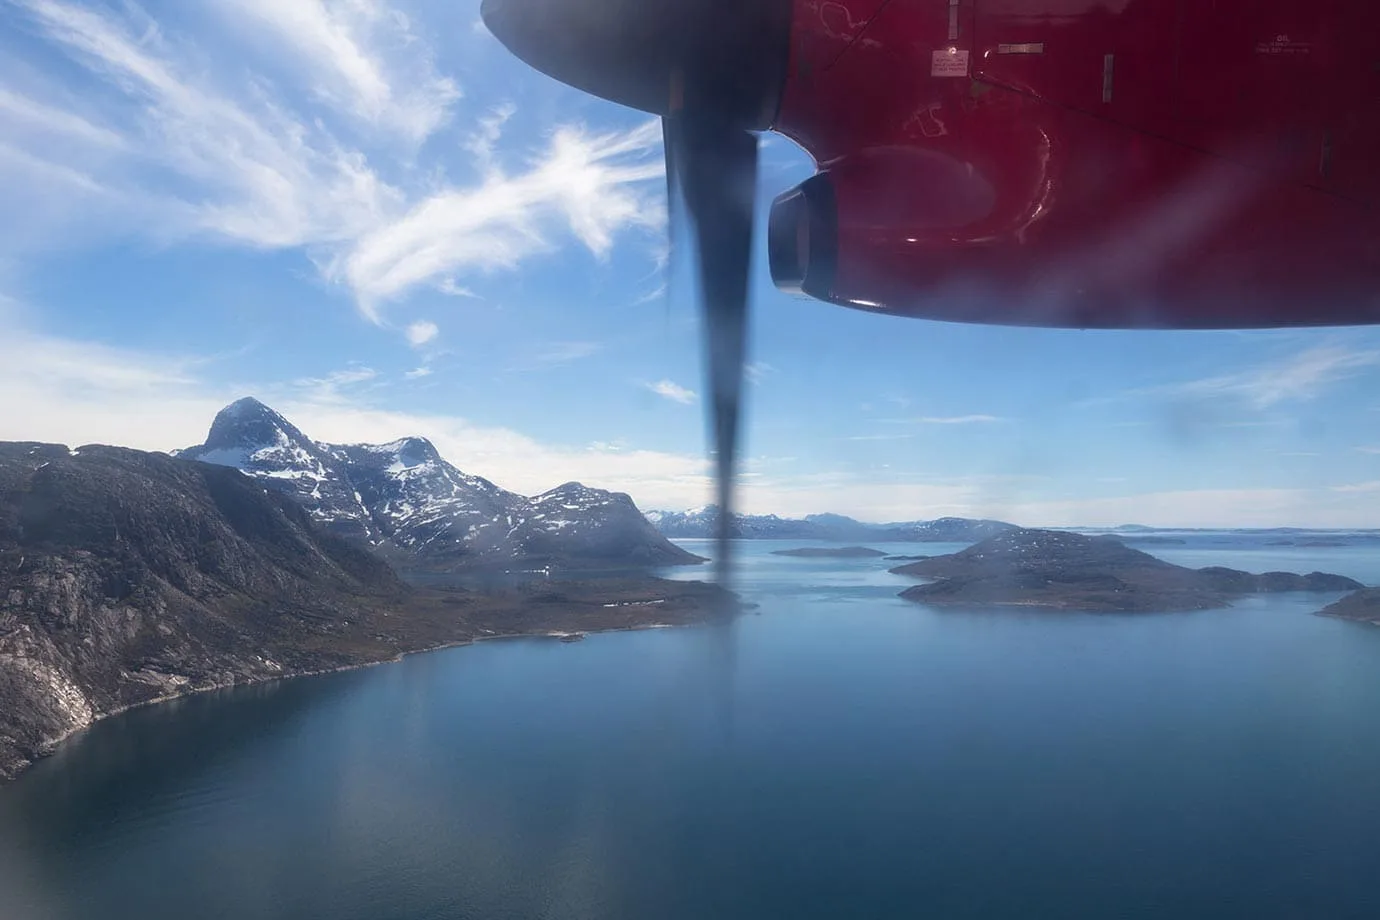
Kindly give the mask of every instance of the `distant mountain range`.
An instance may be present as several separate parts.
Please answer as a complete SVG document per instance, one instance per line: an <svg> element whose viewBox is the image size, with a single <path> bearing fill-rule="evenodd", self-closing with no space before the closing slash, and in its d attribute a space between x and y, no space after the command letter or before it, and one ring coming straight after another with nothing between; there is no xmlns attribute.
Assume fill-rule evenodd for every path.
<svg viewBox="0 0 1380 920"><path fill-rule="evenodd" d="M1016 525L998 521L947 517L934 520L878 524L863 522L838 514L814 514L801 519L785 518L774 515L733 515L733 535L745 539L772 539L883 542L973 542L1015 529ZM719 513L717 506L710 506L685 512L649 511L646 516L664 536L674 538L712 538Z"/></svg>
<svg viewBox="0 0 1380 920"><path fill-rule="evenodd" d="M628 495L591 488L573 481L531 498L510 492L481 477L464 473L441 457L430 441L416 436L384 444L332 444L313 440L277 412L253 398L244 398L224 408L216 415L204 444L174 452L175 456L239 469L268 488L289 497L330 532L368 544L399 568L441 572L475 566L574 569L692 564L703 560L671 543L647 521Z"/></svg>

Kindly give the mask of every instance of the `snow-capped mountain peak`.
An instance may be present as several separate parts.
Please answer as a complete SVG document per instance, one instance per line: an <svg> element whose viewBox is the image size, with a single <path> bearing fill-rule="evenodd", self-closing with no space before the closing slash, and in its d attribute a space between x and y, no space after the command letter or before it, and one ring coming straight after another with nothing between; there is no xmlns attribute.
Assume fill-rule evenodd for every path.
<svg viewBox="0 0 1380 920"><path fill-rule="evenodd" d="M205 443L174 453L182 458L236 468L263 481L300 503L313 518L341 534L371 540L375 535L370 516L348 478L342 475L330 451L312 440L279 413L251 396L226 406L215 417Z"/></svg>
<svg viewBox="0 0 1380 920"><path fill-rule="evenodd" d="M246 397L227 406L216 415L204 444L192 449L200 454L195 459L226 466L244 467L259 461L271 465L290 462L300 466L308 463L308 458L317 452L313 443L298 429L278 413L252 397Z"/></svg>
<svg viewBox="0 0 1380 920"><path fill-rule="evenodd" d="M643 518L630 497L570 482L530 499L501 488L486 479L463 472L445 460L429 440L414 436L382 444L334 444L312 441L278 413L254 399L242 399L219 412L205 444L179 452L184 458L233 466L299 502L321 523L344 536L364 539L406 566L449 568L468 563L501 564L545 560L561 564L673 564L699 560L670 543Z"/></svg>

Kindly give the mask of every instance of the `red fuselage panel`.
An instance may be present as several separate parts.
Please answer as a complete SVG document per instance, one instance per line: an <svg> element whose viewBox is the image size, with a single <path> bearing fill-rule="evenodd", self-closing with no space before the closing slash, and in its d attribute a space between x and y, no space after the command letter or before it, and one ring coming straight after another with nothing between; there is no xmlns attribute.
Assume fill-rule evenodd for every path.
<svg viewBox="0 0 1380 920"><path fill-rule="evenodd" d="M1185 327L1305 325L1380 322L1380 54L1380 5L1370 0L1217 0L1213 3L1172 0L843 0L802 2L796 8L791 67L776 128L811 152L832 185L837 211L837 261L825 299L866 309L944 319L1068 326ZM838 23L851 24L844 43Z"/></svg>

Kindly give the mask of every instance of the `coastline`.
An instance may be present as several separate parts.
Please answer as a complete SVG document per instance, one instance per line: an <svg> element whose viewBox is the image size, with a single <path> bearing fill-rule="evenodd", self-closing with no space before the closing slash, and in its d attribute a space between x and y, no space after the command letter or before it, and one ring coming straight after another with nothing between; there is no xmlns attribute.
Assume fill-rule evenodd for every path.
<svg viewBox="0 0 1380 920"><path fill-rule="evenodd" d="M48 659L30 680L27 704L23 683L18 684L20 707L0 712L0 786L20 776L35 762L53 754L66 741L105 718L139 708L216 690L328 674L399 661L409 655L500 639L539 638L571 642L570 636L711 623L743 607L731 593L707 582L670 580L646 574L637 577L542 582L486 594L458 588L413 589L405 597L387 599L381 606L342 608L322 626L314 626L255 645L189 659L179 666L164 667L157 685L141 680L136 663L123 664L118 683L89 683L59 660ZM70 702L57 711L67 718L54 718L42 709L66 693ZM40 727L46 718L48 731L23 734L25 724ZM122 689L141 684L149 695Z"/></svg>
<svg viewBox="0 0 1380 920"><path fill-rule="evenodd" d="M641 624L583 628L571 631L515 632L475 636L402 651L388 657L324 668L251 676L245 679L200 686L118 707L94 716L90 722L70 729L59 736L44 743L43 747L10 774L0 773L0 789L18 780L37 763L54 755L63 744L106 720L129 712L211 692L266 684L278 681L291 681L359 670L399 663L409 657L465 647L493 641L509 641L519 639L551 639L559 642L565 637L575 635L586 637L601 634L680 628L692 628L708 625L707 619L677 623L652 622Z"/></svg>
<svg viewBox="0 0 1380 920"><path fill-rule="evenodd" d="M1380 627L1380 620L1356 617L1340 614L1328 613L1323 610L1314 611L1313 615L1320 617L1354 623L1366 626L1376 627Z"/></svg>

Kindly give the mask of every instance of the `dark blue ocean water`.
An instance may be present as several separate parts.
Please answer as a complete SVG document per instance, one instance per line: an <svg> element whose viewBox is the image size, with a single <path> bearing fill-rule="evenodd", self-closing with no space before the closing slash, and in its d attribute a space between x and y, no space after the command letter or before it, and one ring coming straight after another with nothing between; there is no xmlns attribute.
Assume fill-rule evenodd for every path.
<svg viewBox="0 0 1380 920"><path fill-rule="evenodd" d="M546 640L501 641L414 657L395 665L198 696L104 721L0 792L0 918L7 920L210 918L625 918L854 917L1019 918L1371 918L1380 916L1380 629L1309 615L1336 595L1259 597L1218 612L1131 616L930 610L894 598L907 581L885 573L886 561L794 559L768 555L786 544L748 543L744 587L761 608L729 629L658 630L595 636L575 645ZM1378 548L1230 545L1144 547L1175 562L1303 571L1323 568L1380 584ZM883 548L901 554L945 551L932 545Z"/></svg>

